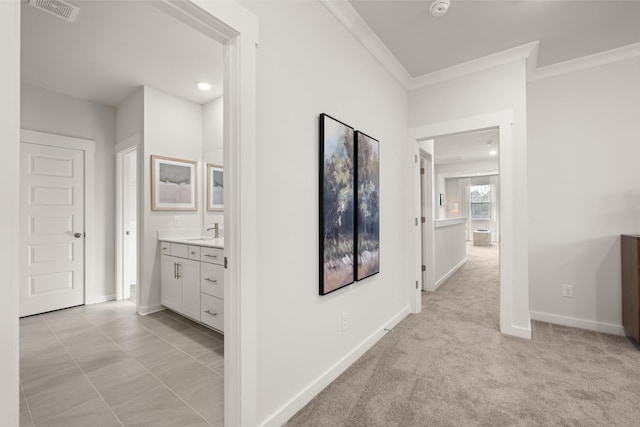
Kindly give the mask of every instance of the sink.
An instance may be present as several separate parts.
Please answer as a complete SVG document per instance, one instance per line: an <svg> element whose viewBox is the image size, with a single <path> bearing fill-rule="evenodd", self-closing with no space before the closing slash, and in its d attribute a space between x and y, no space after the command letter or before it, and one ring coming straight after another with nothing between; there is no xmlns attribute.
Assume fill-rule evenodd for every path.
<svg viewBox="0 0 640 427"><path fill-rule="evenodd" d="M213 237L200 237L196 238L186 239L184 240L191 241L204 241L215 240L215 238Z"/></svg>

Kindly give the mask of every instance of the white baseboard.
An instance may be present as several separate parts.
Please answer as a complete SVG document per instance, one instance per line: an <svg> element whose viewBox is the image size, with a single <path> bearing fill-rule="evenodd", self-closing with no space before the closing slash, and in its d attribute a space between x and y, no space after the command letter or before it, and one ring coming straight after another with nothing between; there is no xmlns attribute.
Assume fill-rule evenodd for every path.
<svg viewBox="0 0 640 427"><path fill-rule="evenodd" d="M456 265L448 272L443 276L435 282L434 286L433 291L437 290L440 285L441 285L458 270L467 262L467 258L466 257Z"/></svg>
<svg viewBox="0 0 640 427"><path fill-rule="evenodd" d="M154 304L156 305L144 306L138 306L137 310L139 314L144 316L145 315L151 314L160 311L165 310L165 307L161 304Z"/></svg>
<svg viewBox="0 0 640 427"><path fill-rule="evenodd" d="M622 325L618 325L593 321L589 320L574 318L541 312L531 311L530 314L532 320L535 320L549 323L595 331L615 335L624 336L624 329Z"/></svg>
<svg viewBox="0 0 640 427"><path fill-rule="evenodd" d="M529 328L510 325L505 328L501 328L501 333L508 335L526 339L532 339L532 333L530 321L529 322Z"/></svg>
<svg viewBox="0 0 640 427"><path fill-rule="evenodd" d="M277 427L281 426L286 422L341 374L353 363L382 338L386 333L384 329L391 329L407 316L410 312L410 307L407 306L382 325L373 333L337 362L297 394L265 420L258 424L262 427Z"/></svg>
<svg viewBox="0 0 640 427"><path fill-rule="evenodd" d="M112 301L116 299L116 295L114 294L110 294L106 295L96 296L92 302L88 303L89 304L94 304L101 303L109 301Z"/></svg>

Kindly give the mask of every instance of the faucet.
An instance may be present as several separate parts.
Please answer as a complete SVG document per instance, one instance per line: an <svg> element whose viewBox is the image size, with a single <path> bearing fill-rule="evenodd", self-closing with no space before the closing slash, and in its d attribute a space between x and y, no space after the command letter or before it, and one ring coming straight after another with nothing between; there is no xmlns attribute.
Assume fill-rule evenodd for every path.
<svg viewBox="0 0 640 427"><path fill-rule="evenodd" d="M207 231L214 230L214 238L219 238L219 227L217 222L216 224L215 222L214 227L208 228L206 229Z"/></svg>

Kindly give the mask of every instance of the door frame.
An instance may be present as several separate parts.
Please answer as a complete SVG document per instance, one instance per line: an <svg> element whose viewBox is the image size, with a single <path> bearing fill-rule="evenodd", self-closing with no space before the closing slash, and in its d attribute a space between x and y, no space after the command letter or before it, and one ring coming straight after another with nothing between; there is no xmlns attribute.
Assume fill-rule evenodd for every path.
<svg viewBox="0 0 640 427"><path fill-rule="evenodd" d="M140 224L141 217L140 206L141 192L139 187L142 182L140 167L140 146L142 142L142 137L140 133L135 134L117 143L115 147L116 155L116 209L115 213L116 223L116 299L121 301L123 298L124 246L124 242L123 235L124 231L123 212L123 163L124 155L129 153L135 150L137 154L136 171L136 189L137 195L136 199L137 203L136 211L137 223ZM136 275L136 280L138 284L136 287L136 309L139 301L138 295L139 291L140 275L139 267L137 268ZM136 244L136 258L137 266L140 267L140 252ZM137 238L137 242L141 241L139 230L140 226L136 227Z"/></svg>
<svg viewBox="0 0 640 427"><path fill-rule="evenodd" d="M420 209L422 214L422 206L427 200L429 203L427 207L431 206L430 213L420 228L421 238L421 264L426 266L426 271L421 274L422 290L427 291L434 291L435 273L434 232L434 226L435 206L433 188L434 171L433 164L433 155L420 147L418 148L419 154L419 166L421 163L421 159L425 159L425 174L419 173L418 176L419 181L418 186L420 193Z"/></svg>
<svg viewBox="0 0 640 427"><path fill-rule="evenodd" d="M148 0L149 3L204 34L223 44L224 78L223 146L225 171L224 198L225 202L224 221L225 257L229 260L224 275L225 344L224 349L224 418L226 426L249 427L257 426L257 300L257 228L255 214L257 209L256 178L256 52L259 41L258 18L242 5L235 1L214 2L206 0Z"/></svg>
<svg viewBox="0 0 640 427"><path fill-rule="evenodd" d="M94 192L87 189L93 190L95 182L94 172L95 168L95 141L86 139L65 136L31 130L21 129L19 142L84 151L84 230L85 234L84 241L84 304L90 304L101 301L96 301L95 260L95 225L94 221L95 215L95 203Z"/></svg>
<svg viewBox="0 0 640 427"><path fill-rule="evenodd" d="M526 218L515 217L516 204L526 206L527 194L526 188L515 188L514 182L524 171L526 175L526 157L516 156L518 150L514 149L514 138L512 129L514 114L513 110L505 110L487 114L410 128L408 132L408 150L411 156L419 156L419 147L425 149L422 144L432 142L426 151L433 154L433 143L432 139L439 136L492 128L498 128L500 160L499 168L500 182L500 207L501 211L500 228L501 241L500 256L500 331L505 334L531 339L531 329L528 298L528 260L526 256L527 240L526 229ZM412 230L410 234L409 255L409 272L416 278L420 277L419 264L421 255L419 249L419 234ZM414 298L409 299L413 313L421 312L421 293L412 288ZM411 215L419 216L419 199L414 188L414 197L410 202L409 211ZM415 164L410 171L415 172ZM416 183L415 179L408 182Z"/></svg>

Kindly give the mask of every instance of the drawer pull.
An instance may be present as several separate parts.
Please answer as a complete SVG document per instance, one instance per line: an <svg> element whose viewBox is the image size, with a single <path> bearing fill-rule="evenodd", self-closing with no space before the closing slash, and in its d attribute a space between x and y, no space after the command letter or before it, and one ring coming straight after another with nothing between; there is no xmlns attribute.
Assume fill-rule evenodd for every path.
<svg viewBox="0 0 640 427"><path fill-rule="evenodd" d="M206 313L213 316L217 316L218 313L217 312L213 313L210 310L206 309L205 312Z"/></svg>
<svg viewBox="0 0 640 427"><path fill-rule="evenodd" d="M195 251L191 251L191 254L194 255L197 253Z"/></svg>
<svg viewBox="0 0 640 427"><path fill-rule="evenodd" d="M218 257L217 255L205 254L204 256L212 258L216 258Z"/></svg>
<svg viewBox="0 0 640 427"><path fill-rule="evenodd" d="M205 278L204 280L205 280L212 283L216 283L219 281L216 279Z"/></svg>

